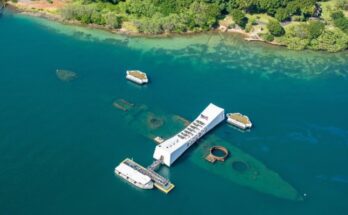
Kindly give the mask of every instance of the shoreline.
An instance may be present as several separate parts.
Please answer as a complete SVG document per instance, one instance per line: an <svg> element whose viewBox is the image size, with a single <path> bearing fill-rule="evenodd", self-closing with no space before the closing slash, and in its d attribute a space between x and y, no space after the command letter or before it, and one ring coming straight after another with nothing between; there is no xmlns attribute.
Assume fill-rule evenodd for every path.
<svg viewBox="0 0 348 215"><path fill-rule="evenodd" d="M164 38L178 36L190 36L199 34L204 33L208 33L206 32L194 32L172 33L154 34L150 34L128 31L125 29L111 29L107 27L102 25L92 24L84 24L76 20L70 21L63 19L60 15L51 13L46 10L40 9L36 9L18 6L16 3L8 2L6 8L11 11L17 13L29 16L41 18L46 19L52 21L58 22L65 25L84 27L85 28L102 30L110 33L119 35L135 37L156 38ZM217 29L213 29L209 32L222 32ZM242 32L238 33L244 37L246 35Z"/></svg>
<svg viewBox="0 0 348 215"><path fill-rule="evenodd" d="M111 29L107 27L102 25L92 24L83 24L78 21L72 21L64 20L60 15L52 13L47 10L43 9L32 8L24 7L17 4L19 3L8 2L6 8L11 11L17 13L34 17L37 17L61 23L67 25L83 27L92 29L96 29L106 31L110 33L126 36L136 37L155 38L165 38L179 36L190 36L199 34L204 33L220 33L237 34L242 36L243 40L250 42L260 42L272 45L285 47L284 45L274 42L269 42L262 39L260 37L256 38L253 34L245 32L244 30L238 29L226 29L226 27L221 25L208 31L202 32L191 32L173 33L153 34L149 34L129 31L123 28L119 29Z"/></svg>
<svg viewBox="0 0 348 215"><path fill-rule="evenodd" d="M124 28L116 29L112 29L103 25L93 24L84 24L79 21L75 20L70 21L63 18L57 13L53 13L58 10L58 7L47 8L41 7L31 7L28 5L24 6L18 2L16 3L11 2L7 2L6 8L13 12L29 16L41 18L60 23L65 25L82 27L90 29L95 29L104 31L113 34L122 36L135 37L140 37L153 39L158 38L167 38L179 36L192 36L204 33L224 33L232 35L239 35L244 41L262 43L268 45L289 49L287 45L278 42L274 40L272 41L268 41L261 38L258 34L254 32L250 33L242 29L236 28L228 29L228 27L224 25L219 23L217 27L210 29L209 31L193 32L170 33L156 34L141 33L128 30ZM301 50L294 50L297 51L310 50L319 52L323 51L328 53L332 52L325 50L320 50L305 49ZM340 51L347 51L347 49Z"/></svg>

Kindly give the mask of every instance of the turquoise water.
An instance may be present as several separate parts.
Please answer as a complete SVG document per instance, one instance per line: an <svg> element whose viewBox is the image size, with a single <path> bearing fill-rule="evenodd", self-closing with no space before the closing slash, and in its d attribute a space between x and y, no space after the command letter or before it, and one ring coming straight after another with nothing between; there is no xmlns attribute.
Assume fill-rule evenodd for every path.
<svg viewBox="0 0 348 215"><path fill-rule="evenodd" d="M211 34L160 39L131 38L111 35L104 32L60 25L43 20L8 14L0 18L0 76L0 214L134 214L138 213L155 214L206 214L210 213L251 214L348 214L348 125L347 120L348 98L348 53L293 52L282 48L255 43L246 43L236 36ZM197 167L187 159L190 151L171 169L165 168L161 171L177 185L170 195L165 195L157 190L143 191L132 187L115 176L113 172L115 166L127 156L145 165L151 163L155 143L124 125L124 120L112 104L115 98L124 98L140 104L144 104L192 119L210 102L222 106L229 112L239 111L249 115L256 126L250 133L242 133L226 125L217 128L214 133L258 159L271 169L277 172L301 193L307 193L307 198L302 203L285 200L234 184L227 180ZM147 87L138 87L124 80L124 71L130 68L136 68L146 71L153 81ZM70 69L80 75L75 81L67 82L59 80L55 73L56 68Z"/></svg>

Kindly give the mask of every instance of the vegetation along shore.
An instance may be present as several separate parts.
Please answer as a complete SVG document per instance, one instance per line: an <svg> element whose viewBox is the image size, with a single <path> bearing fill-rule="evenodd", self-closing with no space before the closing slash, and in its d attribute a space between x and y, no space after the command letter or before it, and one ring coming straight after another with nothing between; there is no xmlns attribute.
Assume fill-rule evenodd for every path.
<svg viewBox="0 0 348 215"><path fill-rule="evenodd" d="M331 52L336 52L348 49L348 0L328 0L324 1L312 0L11 0L8 4L24 12L72 24L84 24L94 27L107 29L113 32L124 33L134 35L166 35L176 33L191 33L215 30L227 32L235 32L244 34L247 40L261 41L284 46L294 50L310 49L315 50L323 50Z"/></svg>

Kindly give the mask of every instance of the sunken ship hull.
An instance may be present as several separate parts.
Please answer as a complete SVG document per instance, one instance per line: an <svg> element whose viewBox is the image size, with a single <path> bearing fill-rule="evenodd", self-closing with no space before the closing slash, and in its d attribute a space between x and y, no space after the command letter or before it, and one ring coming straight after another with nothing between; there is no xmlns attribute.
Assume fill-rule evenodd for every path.
<svg viewBox="0 0 348 215"><path fill-rule="evenodd" d="M188 157L189 160L197 166L211 173L222 177L236 184L264 193L280 198L297 201L302 201L303 197L299 194L297 190L282 178L279 174L265 166L263 163L225 140L215 135L209 135L198 141ZM168 139L189 125L191 122L178 115L165 113L161 110L152 109L145 105L138 105L130 103L122 99L114 100L113 106L119 110L119 113L123 115L127 127L131 128L140 134L153 140L157 137ZM227 148L233 155L223 162L213 163L208 162L203 158L209 153L209 149L215 145L219 145Z"/></svg>

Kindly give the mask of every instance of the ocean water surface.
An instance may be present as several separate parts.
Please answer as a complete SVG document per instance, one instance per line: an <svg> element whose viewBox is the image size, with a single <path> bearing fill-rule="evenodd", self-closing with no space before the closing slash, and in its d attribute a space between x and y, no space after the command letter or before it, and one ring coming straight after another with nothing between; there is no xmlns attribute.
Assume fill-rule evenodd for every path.
<svg viewBox="0 0 348 215"><path fill-rule="evenodd" d="M264 44L244 42L240 37L223 34L203 34L186 37L148 38L120 36L101 31L63 25L40 19L7 12L0 20L0 153L0 215L35 214L176 214L284 214L348 214L348 203L348 52L332 54L308 51L297 52ZM243 133L226 125L220 126L212 132L257 159L276 172L299 192L307 195L304 201L290 201L241 186L198 167L187 159L193 151L188 151L178 164L170 168L163 168L162 173L169 177L176 187L168 196L157 190L145 191L136 189L114 175L114 167L126 157L132 157L142 165L151 164L155 144L135 130L128 127L119 112L112 104L116 98L123 98L138 104L144 104L191 120L211 102L223 107L228 112L243 112L251 118L255 126L250 132ZM126 81L124 77L126 69L140 69L148 73L152 82L143 88ZM56 68L72 70L78 74L78 78L67 83L56 77Z"/></svg>

